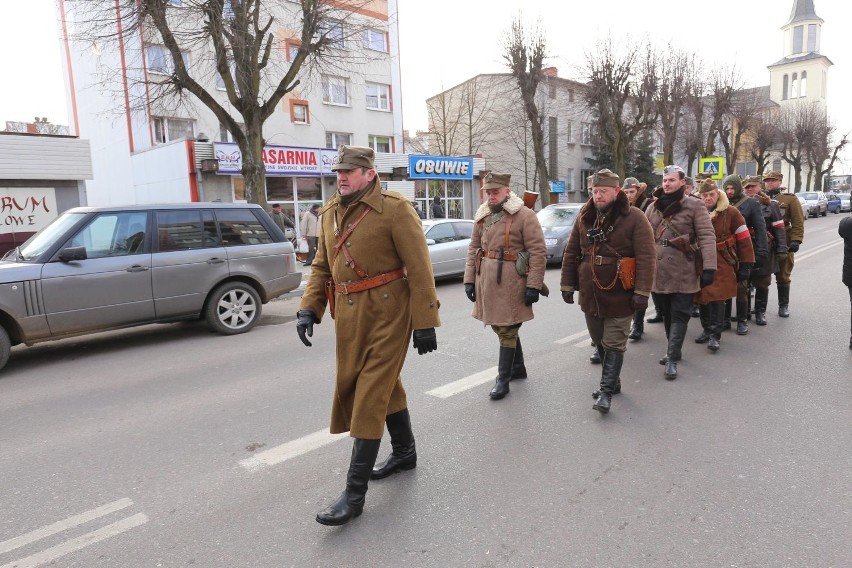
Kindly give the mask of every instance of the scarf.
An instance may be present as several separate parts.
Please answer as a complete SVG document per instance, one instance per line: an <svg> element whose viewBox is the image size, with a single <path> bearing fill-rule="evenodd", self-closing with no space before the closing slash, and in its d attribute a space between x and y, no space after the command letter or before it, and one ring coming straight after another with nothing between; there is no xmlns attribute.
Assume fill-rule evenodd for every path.
<svg viewBox="0 0 852 568"><path fill-rule="evenodd" d="M666 210L669 206L683 198L685 190L685 187L681 187L680 189L670 194L663 192L657 199L657 209L662 212Z"/></svg>

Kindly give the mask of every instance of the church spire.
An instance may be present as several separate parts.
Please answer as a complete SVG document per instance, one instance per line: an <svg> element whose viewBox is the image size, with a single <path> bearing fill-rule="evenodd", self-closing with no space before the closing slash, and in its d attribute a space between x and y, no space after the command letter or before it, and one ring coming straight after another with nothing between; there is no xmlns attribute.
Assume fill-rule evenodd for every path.
<svg viewBox="0 0 852 568"><path fill-rule="evenodd" d="M786 23L784 27L790 26L794 24L807 21L808 22L815 22L823 23L824 21L816 14L813 0L794 0L794 2L789 21Z"/></svg>

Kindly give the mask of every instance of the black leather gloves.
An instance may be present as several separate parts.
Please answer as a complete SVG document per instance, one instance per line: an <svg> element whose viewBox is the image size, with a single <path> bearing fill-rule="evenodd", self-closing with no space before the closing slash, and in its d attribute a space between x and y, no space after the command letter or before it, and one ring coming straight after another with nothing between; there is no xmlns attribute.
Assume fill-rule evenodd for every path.
<svg viewBox="0 0 852 568"><path fill-rule="evenodd" d="M715 276L715 270L703 270L701 275L700 282L700 287L702 288L706 287L710 285L714 282Z"/></svg>
<svg viewBox="0 0 852 568"><path fill-rule="evenodd" d="M465 292L467 296L471 302L475 302L476 298L475 288L475 284L471 283L465 283L464 286Z"/></svg>
<svg viewBox="0 0 852 568"><path fill-rule="evenodd" d="M748 280L752 269L752 265L747 263L741 263L737 271L737 280L740 282L744 282Z"/></svg>
<svg viewBox="0 0 852 568"><path fill-rule="evenodd" d="M801 242L793 239L788 245L788 251L793 253L798 252Z"/></svg>
<svg viewBox="0 0 852 568"><path fill-rule="evenodd" d="M540 291L536 289L527 287L525 291L524 301L526 305L531 305L539 301Z"/></svg>
<svg viewBox="0 0 852 568"><path fill-rule="evenodd" d="M649 300L648 297L640 294L634 294L631 299L631 306L634 311L647 310Z"/></svg>
<svg viewBox="0 0 852 568"><path fill-rule="evenodd" d="M574 304L574 292L561 291L562 296L563 300L563 301L568 304Z"/></svg>
<svg viewBox="0 0 852 568"><path fill-rule="evenodd" d="M307 338L313 336L313 326L318 320L314 312L307 309L297 311L297 323L296 327L299 337L303 344L310 347L312 344Z"/></svg>
<svg viewBox="0 0 852 568"><path fill-rule="evenodd" d="M413 330L413 347L417 349L420 355L437 350L437 341L435 328L426 328L426 329Z"/></svg>

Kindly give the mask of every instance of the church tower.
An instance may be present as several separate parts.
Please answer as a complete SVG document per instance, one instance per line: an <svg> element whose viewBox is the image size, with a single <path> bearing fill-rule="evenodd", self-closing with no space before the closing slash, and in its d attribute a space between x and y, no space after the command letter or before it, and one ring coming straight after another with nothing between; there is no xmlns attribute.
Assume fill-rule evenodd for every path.
<svg viewBox="0 0 852 568"><path fill-rule="evenodd" d="M795 0L788 22L781 28L783 32L783 58L768 67L770 74L770 98L782 106L797 101L816 102L824 107L826 103L828 68L834 64L825 56L820 54L821 27L824 21L816 14L813 0Z"/></svg>

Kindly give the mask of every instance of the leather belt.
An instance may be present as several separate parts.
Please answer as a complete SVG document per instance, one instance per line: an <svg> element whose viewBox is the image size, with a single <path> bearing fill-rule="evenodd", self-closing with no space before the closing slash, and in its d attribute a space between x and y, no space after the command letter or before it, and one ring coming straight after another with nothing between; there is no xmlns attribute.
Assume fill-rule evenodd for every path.
<svg viewBox="0 0 852 568"><path fill-rule="evenodd" d="M672 246L669 241L669 239L662 239L656 242L658 243L656 244L666 247Z"/></svg>
<svg viewBox="0 0 852 568"><path fill-rule="evenodd" d="M345 294L350 294L372 289L402 278L406 276L405 268L401 268L396 270L360 280L340 283L335 283L335 288L338 293Z"/></svg>
<svg viewBox="0 0 852 568"><path fill-rule="evenodd" d="M503 260L508 261L516 261L518 258L518 253L508 252L503 252ZM495 251L487 251L486 256L490 259L499 259L499 251Z"/></svg>
<svg viewBox="0 0 852 568"><path fill-rule="evenodd" d="M618 258L606 256L597 255L595 256L584 256L583 261L590 260L594 265L598 266L618 263Z"/></svg>

